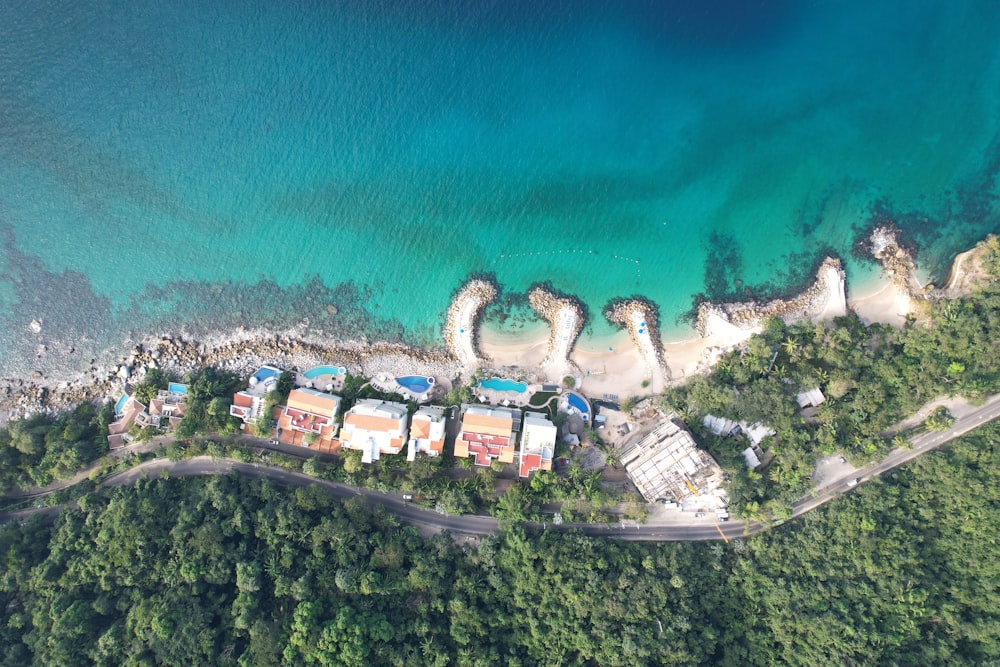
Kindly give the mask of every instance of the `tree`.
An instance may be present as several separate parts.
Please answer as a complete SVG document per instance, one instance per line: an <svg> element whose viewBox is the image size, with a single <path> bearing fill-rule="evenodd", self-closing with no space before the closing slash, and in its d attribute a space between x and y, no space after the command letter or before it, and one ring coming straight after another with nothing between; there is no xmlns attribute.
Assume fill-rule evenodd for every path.
<svg viewBox="0 0 1000 667"><path fill-rule="evenodd" d="M954 424L955 419L948 409L944 406L940 406L933 411L927 418L924 423L927 429L933 431L941 431L946 430Z"/></svg>
<svg viewBox="0 0 1000 667"><path fill-rule="evenodd" d="M351 450L344 454L343 464L344 470L347 474L355 474L361 470L363 466L361 459L361 452L357 450Z"/></svg>

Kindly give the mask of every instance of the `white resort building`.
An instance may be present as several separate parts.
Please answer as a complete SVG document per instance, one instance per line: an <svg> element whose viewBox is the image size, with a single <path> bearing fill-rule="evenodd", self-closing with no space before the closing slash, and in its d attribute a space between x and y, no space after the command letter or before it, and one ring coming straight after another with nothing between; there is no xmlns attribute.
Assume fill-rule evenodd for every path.
<svg viewBox="0 0 1000 667"><path fill-rule="evenodd" d="M531 472L538 470L551 470L557 436L557 427L543 414L525 411L521 437L519 477L528 477Z"/></svg>
<svg viewBox="0 0 1000 667"><path fill-rule="evenodd" d="M382 454L397 454L401 452L408 435L407 421L408 415L407 408L404 404L373 399L365 399L360 401L346 413L339 437L342 448L358 450L362 452L362 462L369 463L379 459Z"/></svg>
<svg viewBox="0 0 1000 667"><path fill-rule="evenodd" d="M432 456L439 456L443 451L445 436L445 423L444 408L431 406L423 406L416 411L411 420L407 456L408 461L414 461L417 453L422 453Z"/></svg>

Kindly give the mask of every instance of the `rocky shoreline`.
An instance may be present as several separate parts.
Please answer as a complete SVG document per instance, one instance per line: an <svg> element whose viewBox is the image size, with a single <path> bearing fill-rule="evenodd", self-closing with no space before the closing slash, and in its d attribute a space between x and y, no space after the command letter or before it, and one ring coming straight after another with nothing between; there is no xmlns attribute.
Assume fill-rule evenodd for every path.
<svg viewBox="0 0 1000 667"><path fill-rule="evenodd" d="M839 258L827 257L820 266L815 282L801 294L793 298L777 299L764 303L754 301L716 304L711 302L704 302L699 305L696 322L696 329L700 336L705 337L712 335L718 322L724 322L744 330L754 329L762 324L764 320L770 317L780 317L787 320L813 318L819 315L827 308L833 291L842 292L846 276ZM833 276L839 276L840 285L832 285Z"/></svg>
<svg viewBox="0 0 1000 667"><path fill-rule="evenodd" d="M146 340L134 346L128 355L112 366L99 367L72 382L62 382L52 387L44 378L20 379L0 378L0 423L40 412L58 412L87 401L103 402L120 393L127 384L140 383L149 369L160 368L179 376L208 365L246 377L263 365L274 365L281 368L301 371L317 365L335 362L348 368L349 372L369 376L387 372L394 375L419 374L453 378L460 374L462 369L456 361L445 354L400 344L361 341L327 344L288 335L277 335L263 331L242 331L234 334L198 340L170 334Z"/></svg>

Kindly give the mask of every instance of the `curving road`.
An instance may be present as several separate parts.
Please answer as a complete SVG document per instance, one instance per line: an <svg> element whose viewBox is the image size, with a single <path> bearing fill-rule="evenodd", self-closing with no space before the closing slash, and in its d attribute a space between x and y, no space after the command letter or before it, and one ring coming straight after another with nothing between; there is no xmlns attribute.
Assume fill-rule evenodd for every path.
<svg viewBox="0 0 1000 667"><path fill-rule="evenodd" d="M381 506L405 522L420 527L462 534L483 536L498 531L498 522L493 517L478 515L453 516L419 508L404 500L400 494L388 494L317 479L306 474L258 464L198 457L178 462L161 459L150 461L105 479L103 485L114 487L133 485L142 476L156 476L164 472L176 477L227 474L232 471L249 477L266 478L282 484L316 484L327 489L336 498L361 497ZM986 404L960 418L946 431L924 433L913 438L911 448L893 450L881 461L829 482L794 503L792 517L798 517L828 502L854 488L846 486L849 480L858 478L861 483L907 462L1000 417L1000 395L991 398ZM720 539L720 531L729 539L752 535L766 530L769 526L756 522L732 521L716 526L703 520L693 520L689 525L677 522L639 524L632 522L611 525L593 524L528 524L541 529L576 529L589 536L608 537L630 541L696 541ZM43 508L6 515L8 520L45 512L52 513L55 508Z"/></svg>

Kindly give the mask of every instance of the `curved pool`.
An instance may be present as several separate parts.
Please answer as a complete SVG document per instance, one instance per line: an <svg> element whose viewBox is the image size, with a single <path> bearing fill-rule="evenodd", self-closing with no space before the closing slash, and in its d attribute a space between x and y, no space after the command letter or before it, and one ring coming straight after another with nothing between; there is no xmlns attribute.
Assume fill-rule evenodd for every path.
<svg viewBox="0 0 1000 667"><path fill-rule="evenodd" d="M303 373L303 376L311 380L321 376L342 374L346 373L346 368L326 365L314 367L308 370Z"/></svg>
<svg viewBox="0 0 1000 667"><path fill-rule="evenodd" d="M514 391L519 393L523 393L527 391L527 384L523 382L518 382L513 380L494 377L492 379L480 382L477 386L485 389L489 389L499 391Z"/></svg>
<svg viewBox="0 0 1000 667"><path fill-rule="evenodd" d="M574 393L568 393L568 399L569 405L575 408L584 415L589 414L589 407L584 399Z"/></svg>
<svg viewBox="0 0 1000 667"><path fill-rule="evenodd" d="M411 392L417 394L424 394L434 383L434 377L412 376L395 377L395 380L399 385Z"/></svg>

